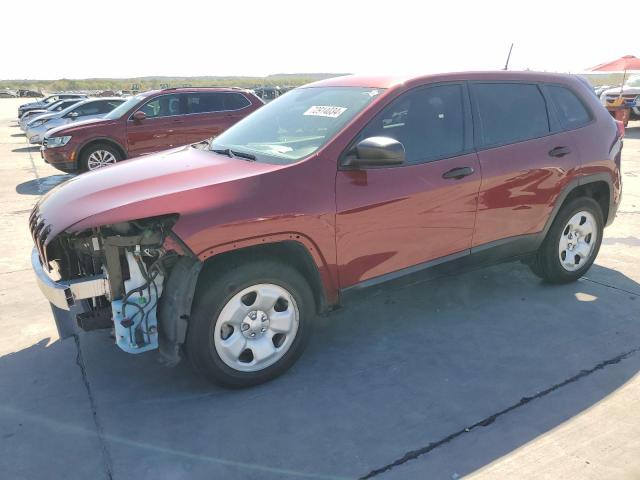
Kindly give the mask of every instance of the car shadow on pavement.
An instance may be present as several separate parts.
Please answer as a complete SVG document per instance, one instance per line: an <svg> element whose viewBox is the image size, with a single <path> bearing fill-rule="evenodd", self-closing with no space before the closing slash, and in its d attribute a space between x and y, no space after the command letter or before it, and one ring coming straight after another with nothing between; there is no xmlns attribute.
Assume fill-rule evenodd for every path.
<svg viewBox="0 0 640 480"><path fill-rule="evenodd" d="M24 152L36 152L40 150L40 146L34 145L32 146L22 147L11 150L15 153Z"/></svg>
<svg viewBox="0 0 640 480"><path fill-rule="evenodd" d="M9 136L14 137L24 137L27 135L24 133L18 133L16 134L12 134Z"/></svg>
<svg viewBox="0 0 640 480"><path fill-rule="evenodd" d="M68 174L62 174L58 175L53 175L41 178L37 178L20 184L16 186L16 193L24 195L41 195L46 193L58 185L74 177L76 175Z"/></svg>
<svg viewBox="0 0 640 480"><path fill-rule="evenodd" d="M70 465L82 464L82 454L69 447L91 436L93 411L115 477L176 478L360 478L372 472L380 478L450 478L471 473L567 421L607 397L637 373L629 356L640 347L640 324L637 317L640 285L619 272L595 265L589 276L607 281L584 279L569 285L544 285L522 264L505 264L408 286L392 285L316 321L316 333L301 360L283 377L255 388L235 391L209 385L189 369L186 361L171 370L159 365L155 352L132 356L118 350L106 331L79 334L79 356L73 339L40 343L0 358L0 435L10 439L0 461L19 471L10 459L19 453L42 466L51 458L63 458ZM501 429L513 422L513 416L541 405L545 408L504 433ZM491 431L500 441L482 441ZM594 386L588 382L597 375L603 377Z"/></svg>

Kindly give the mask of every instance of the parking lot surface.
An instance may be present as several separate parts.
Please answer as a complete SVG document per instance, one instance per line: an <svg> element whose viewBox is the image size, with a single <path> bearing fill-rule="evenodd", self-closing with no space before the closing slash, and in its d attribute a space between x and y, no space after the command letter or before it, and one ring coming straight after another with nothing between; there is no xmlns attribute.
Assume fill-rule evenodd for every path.
<svg viewBox="0 0 640 480"><path fill-rule="evenodd" d="M505 264L402 288L389 287L318 320L315 334L303 358L283 377L259 387L238 391L213 387L196 376L184 363L170 370L158 364L155 353L132 356L118 350L105 330L59 341L49 306L36 287L29 260L32 243L27 228L28 213L38 197L69 177L44 164L37 149L28 145L15 120L19 100L0 99L0 245L0 473L8 479L91 478L215 479L340 478L414 479L419 478L513 478L640 479L640 170L640 122L630 123L623 153L624 193L616 221L606 231L599 257L587 276L573 285L546 286L522 264Z"/></svg>

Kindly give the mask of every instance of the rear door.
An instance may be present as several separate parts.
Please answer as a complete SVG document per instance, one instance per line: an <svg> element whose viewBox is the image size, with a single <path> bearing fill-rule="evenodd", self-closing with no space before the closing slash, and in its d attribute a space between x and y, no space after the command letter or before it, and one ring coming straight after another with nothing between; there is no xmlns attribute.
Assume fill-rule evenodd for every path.
<svg viewBox="0 0 640 480"><path fill-rule="evenodd" d="M230 92L194 92L187 94L187 113L183 130L185 143L193 143L210 138L214 138L246 115L245 111L251 104L247 98L240 93Z"/></svg>
<svg viewBox="0 0 640 480"><path fill-rule="evenodd" d="M473 148L470 111L466 89L464 83L452 83L417 88L398 97L369 123L353 143L369 137L379 136L395 138L404 145L406 153L406 165L352 170L338 170L336 179L337 231L336 237L340 282L343 288L453 254L467 254L471 246L476 210L477 195L480 184L480 171L477 156Z"/></svg>
<svg viewBox="0 0 640 480"><path fill-rule="evenodd" d="M182 94L173 93L161 95L151 98L135 111L143 111L147 117L143 120L134 120L132 113L128 119L126 127L127 145L129 156L134 156L154 152L179 146L185 143L183 133L184 114L186 110L186 97Z"/></svg>
<svg viewBox="0 0 640 480"><path fill-rule="evenodd" d="M562 130L549 100L540 84L515 82L470 82L470 86L474 115L475 137L482 173L482 182L479 195L477 219L473 242L474 247L520 235L540 232L544 227L559 193L568 182L570 171L578 165L579 155L573 133Z"/></svg>

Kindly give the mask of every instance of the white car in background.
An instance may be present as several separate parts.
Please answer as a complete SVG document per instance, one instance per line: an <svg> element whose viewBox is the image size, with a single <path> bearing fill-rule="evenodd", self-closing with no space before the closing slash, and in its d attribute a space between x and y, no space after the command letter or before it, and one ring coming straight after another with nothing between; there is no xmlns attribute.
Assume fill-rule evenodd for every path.
<svg viewBox="0 0 640 480"><path fill-rule="evenodd" d="M111 97L107 98L100 98L88 99L77 103L59 112L55 112L43 115L29 122L26 128L26 135L30 144L40 144L44 138L45 134L48 130L81 120L88 120L102 117L121 104L125 102L125 99L117 97Z"/></svg>
<svg viewBox="0 0 640 480"><path fill-rule="evenodd" d="M603 91L600 97L602 104L606 106L608 102L615 100L621 93L626 103L635 102L635 106L632 107L632 118L640 119L640 74L636 74L630 76L622 87L616 87Z"/></svg>
<svg viewBox="0 0 640 480"><path fill-rule="evenodd" d="M65 99L59 100L51 104L48 108L44 109L40 109L28 111L20 118L19 123L21 130L25 131L28 123L37 119L39 117L51 113L59 112L75 104L86 99L76 99Z"/></svg>

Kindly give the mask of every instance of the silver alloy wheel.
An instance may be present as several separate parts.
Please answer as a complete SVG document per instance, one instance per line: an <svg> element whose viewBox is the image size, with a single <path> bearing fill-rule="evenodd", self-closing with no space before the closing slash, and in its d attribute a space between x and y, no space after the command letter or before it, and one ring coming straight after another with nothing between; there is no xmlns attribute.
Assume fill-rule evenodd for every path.
<svg viewBox="0 0 640 480"><path fill-rule="evenodd" d="M87 162L87 166L88 170L95 170L110 165L115 164L117 161L116 157L110 152L106 150L96 150L89 156Z"/></svg>
<svg viewBox="0 0 640 480"><path fill-rule="evenodd" d="M571 272L577 270L587 263L593 253L597 238L598 233L597 228L597 223L594 217L590 212L584 211L580 211L571 217L561 234L558 251L560 262L564 269Z"/></svg>
<svg viewBox="0 0 640 480"><path fill-rule="evenodd" d="M294 298L285 288L274 284L258 284L246 288L233 296L223 308L214 325L214 348L225 364L235 370L246 372L254 372L262 370L272 365L284 356L295 339L299 324L299 312Z"/></svg>

